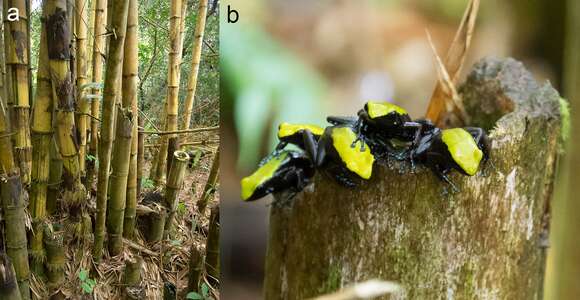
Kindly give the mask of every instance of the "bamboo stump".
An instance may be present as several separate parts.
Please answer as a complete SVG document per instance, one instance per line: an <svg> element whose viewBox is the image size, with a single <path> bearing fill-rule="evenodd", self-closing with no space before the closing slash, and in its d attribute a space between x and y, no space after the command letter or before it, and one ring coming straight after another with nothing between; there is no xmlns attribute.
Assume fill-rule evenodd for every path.
<svg viewBox="0 0 580 300"><path fill-rule="evenodd" d="M512 60L485 59L475 65L460 91L473 124L488 129L492 141L491 162L484 171L489 174L469 177L453 172L451 177L460 189L459 193L445 193L443 184L429 170L420 167L413 173L402 165L375 165L374 175L369 182L355 189L342 188L331 179L319 173L314 180L314 189L300 193L290 207L271 206L270 233L266 266L265 299L304 299L336 290L346 285L374 278L396 281L403 285L405 291L396 298L411 299L480 299L484 298L507 299L541 299L550 202L552 195L555 163L559 146L561 121L559 95L549 84L538 84L519 62Z"/></svg>

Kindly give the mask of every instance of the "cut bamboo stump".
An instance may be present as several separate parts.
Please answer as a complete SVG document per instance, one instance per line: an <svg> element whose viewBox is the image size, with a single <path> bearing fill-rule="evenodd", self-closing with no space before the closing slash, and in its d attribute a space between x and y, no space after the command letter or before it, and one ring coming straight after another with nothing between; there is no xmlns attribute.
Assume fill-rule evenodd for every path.
<svg viewBox="0 0 580 300"><path fill-rule="evenodd" d="M453 172L451 178L461 191L453 194L444 193L444 185L429 170L419 167L413 174L403 165L386 166L376 165L371 181L355 189L342 188L331 179L319 173L314 180L313 190L298 194L291 207L271 206L270 233L266 266L265 299L303 299L334 291L349 284L375 278L400 282L405 291L396 298L409 299L485 299L541 299L550 203L560 135L560 105L558 93L548 84L538 84L519 62L512 59L485 59L475 65L460 91L473 124L488 129L492 141L491 162L485 169L486 174L469 177Z"/></svg>

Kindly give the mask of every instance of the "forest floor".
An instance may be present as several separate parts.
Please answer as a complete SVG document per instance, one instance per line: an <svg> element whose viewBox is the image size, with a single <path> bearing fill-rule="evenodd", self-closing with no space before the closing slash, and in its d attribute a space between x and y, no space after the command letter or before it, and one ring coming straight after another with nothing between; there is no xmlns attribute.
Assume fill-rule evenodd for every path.
<svg viewBox="0 0 580 300"><path fill-rule="evenodd" d="M200 215L197 209L196 202L200 198L209 175L213 158L213 154L207 154L202 156L197 166L192 169L187 169L183 188L180 193L180 202L175 220L177 224L175 234L171 239L155 245L147 245L140 232L136 229L136 237L132 244L125 243L124 254L111 258L106 251L101 262L97 264L93 262L91 253L92 249L92 236L79 247L68 247L65 274L65 283L61 289L62 293L69 299L123 299L123 292L122 280L126 260L138 255L142 257L144 261L141 273L145 299L163 299L164 283L168 282L176 284L178 299L184 299L187 292L188 278L188 264L191 248L194 243L200 249L205 249L211 207L219 202L219 193L215 193L204 214ZM45 282L33 274L31 278L31 288L35 299L48 299L50 295L49 288ZM89 279L95 280L96 284L90 292L83 290L81 276L82 272L90 274ZM208 283L206 276L202 276L202 283L207 285L214 299L219 299L219 291ZM144 176L149 175L150 161L144 168ZM143 196L152 190L144 188L139 201L143 200ZM91 201L94 210L95 197L93 193Z"/></svg>

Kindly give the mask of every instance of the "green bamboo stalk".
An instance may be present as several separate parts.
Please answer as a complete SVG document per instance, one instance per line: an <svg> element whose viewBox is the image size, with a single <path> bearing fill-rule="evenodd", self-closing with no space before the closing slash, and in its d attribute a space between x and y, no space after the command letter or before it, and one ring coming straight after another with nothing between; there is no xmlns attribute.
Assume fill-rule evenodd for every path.
<svg viewBox="0 0 580 300"><path fill-rule="evenodd" d="M144 177L143 171L145 162L145 152L144 134L139 132L137 129L138 133L138 142L137 165L137 191L136 193L138 198L140 197L142 190L142 181ZM138 128L143 128L144 124L144 120L142 116L139 116L138 120L139 124L138 123Z"/></svg>
<svg viewBox="0 0 580 300"><path fill-rule="evenodd" d="M220 152L218 147L218 149L212 163L212 165L208 179L206 183L202 194L199 201L197 203L199 213L203 215L208 204L212 198L215 192L219 170L219 161L220 163L219 154Z"/></svg>
<svg viewBox="0 0 580 300"><path fill-rule="evenodd" d="M30 115L28 52L29 44L28 32L27 0L6 0L4 3L4 20L5 60L8 77L6 82L9 100L12 104L10 111L15 133L14 138L14 152L20 171L23 184L27 186L30 182L31 163L32 157L29 121ZM18 21L8 21L7 17L9 8L17 8L19 16Z"/></svg>
<svg viewBox="0 0 580 300"><path fill-rule="evenodd" d="M51 142L50 151L50 165L48 186L46 208L48 215L54 215L57 211L57 200L60 193L60 187L62 179L63 165L62 158L56 144L56 140L53 138Z"/></svg>
<svg viewBox="0 0 580 300"><path fill-rule="evenodd" d="M188 278L188 286L187 290L190 291L198 292L199 284L201 280L203 273L203 268L205 264L204 257L201 250L194 244L192 244L190 252Z"/></svg>
<svg viewBox="0 0 580 300"><path fill-rule="evenodd" d="M14 269L9 257L5 253L0 253L0 299L9 300L22 300L19 290Z"/></svg>
<svg viewBox="0 0 580 300"><path fill-rule="evenodd" d="M143 299L145 291L141 285L141 273L143 265L143 261L142 257L136 257L130 258L125 260L125 268L123 282L125 286L125 299Z"/></svg>
<svg viewBox="0 0 580 300"><path fill-rule="evenodd" d="M31 130L32 134L33 160L31 176L32 178L29 209L33 222L33 230L30 243L32 262L31 268L35 274L40 275L43 273L43 266L45 255L43 244L43 231L47 208L47 199L50 170L50 150L53 143L53 130L52 125L53 103L49 71L47 67L48 63L48 57L46 45L46 34L44 26L41 30L38 70L37 73L37 89L35 97L35 103L32 115L32 121Z"/></svg>
<svg viewBox="0 0 580 300"><path fill-rule="evenodd" d="M64 236L64 231L60 230L60 225L55 225L51 226L47 226L44 232L44 241L46 250L47 258L45 265L46 265L48 284L52 290L57 289L61 286L65 279L65 259Z"/></svg>
<svg viewBox="0 0 580 300"><path fill-rule="evenodd" d="M220 235L219 212L219 204L212 206L208 234L206 245L206 250L205 267L210 280L214 285L218 283L220 278L219 240Z"/></svg>
<svg viewBox="0 0 580 300"><path fill-rule="evenodd" d="M138 197L137 161L138 143L138 99L137 94L138 52L137 48L138 44L138 14L137 1L131 0L129 7L124 59L124 76L123 80L127 82L126 89L124 85L124 100L131 101L132 129L132 135L127 182L126 200L123 225L123 236L130 239L133 237L133 232L135 225L137 199Z"/></svg>
<svg viewBox="0 0 580 300"><path fill-rule="evenodd" d="M5 239L6 252L13 263L21 295L23 299L30 299L29 278L29 269L24 207L23 190L19 171L13 157L11 137L6 116L6 112L3 101L0 101L0 200L2 205L5 227Z"/></svg>
<svg viewBox="0 0 580 300"><path fill-rule="evenodd" d="M101 130L101 138L99 141L99 162L97 196L97 212L95 232L95 243L93 251L93 256L96 261L100 261L102 254L104 239L106 215L109 175L112 148L113 132L113 124L115 117L114 106L119 93L119 82L121 78L121 70L129 4L129 0L120 0L112 2L111 21L111 29L115 31L116 35L110 36L108 54L108 60L106 66L106 73L103 102L103 108ZM121 129L129 130L128 134L131 134L130 127Z"/></svg>
<svg viewBox="0 0 580 300"><path fill-rule="evenodd" d="M137 56L137 5L136 0L130 0L124 46L122 91L122 103L118 110L116 117L117 121L115 142L112 155L112 167L110 197L107 216L107 230L109 238L109 251L112 256L122 253L123 243L122 235L124 227L124 215L127 199L128 175L131 158L133 133L137 121L133 112L133 107L136 100L138 63ZM136 207L136 197L135 202Z"/></svg>
<svg viewBox="0 0 580 300"><path fill-rule="evenodd" d="M139 222L141 227L145 237L148 243L153 244L157 243L162 240L167 216L166 210L163 206L154 204L149 204L148 207L153 211L148 214L141 217Z"/></svg>
<svg viewBox="0 0 580 300"><path fill-rule="evenodd" d="M141 280L141 273L143 265L143 258L136 256L137 257L130 258L125 260L125 268L124 273L123 282L125 286L135 286L140 284Z"/></svg>
<svg viewBox="0 0 580 300"><path fill-rule="evenodd" d="M176 211L179 200L179 193L183 184L185 169L189 160L189 155L184 151L175 151L173 155L173 161L171 165L171 169L168 178L166 186L165 204L167 208L168 212L168 217L165 226L165 230L166 236L171 232L173 225Z"/></svg>

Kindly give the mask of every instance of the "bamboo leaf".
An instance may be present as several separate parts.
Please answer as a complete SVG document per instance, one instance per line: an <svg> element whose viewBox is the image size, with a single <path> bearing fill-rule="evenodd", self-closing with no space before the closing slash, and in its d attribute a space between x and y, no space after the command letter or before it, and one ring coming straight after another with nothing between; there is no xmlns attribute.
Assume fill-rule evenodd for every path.
<svg viewBox="0 0 580 300"><path fill-rule="evenodd" d="M208 297L209 295L209 286L205 283L203 283L201 287L202 294L204 298Z"/></svg>
<svg viewBox="0 0 580 300"><path fill-rule="evenodd" d="M81 270L78 275L80 280L82 281L86 281L88 277L88 271L84 269L81 269Z"/></svg>
<svg viewBox="0 0 580 300"><path fill-rule="evenodd" d="M203 297L199 294L195 292L191 292L186 295L186 299L194 300L203 299Z"/></svg>

